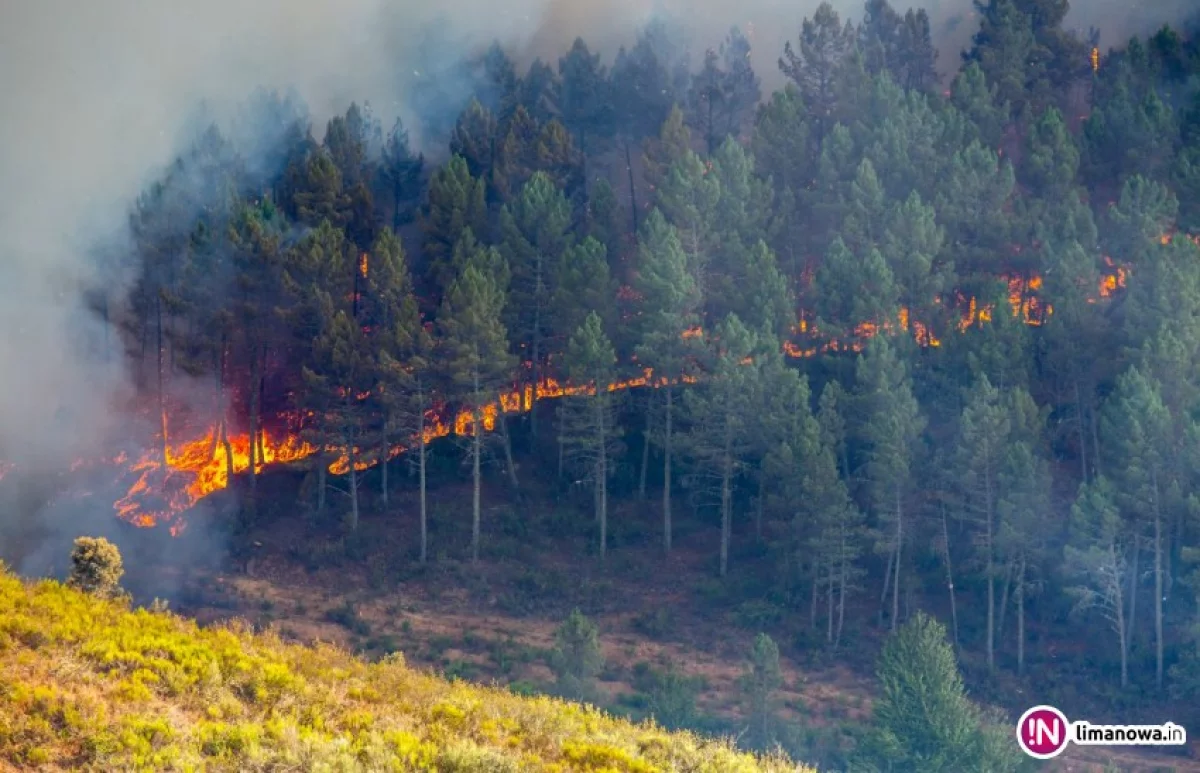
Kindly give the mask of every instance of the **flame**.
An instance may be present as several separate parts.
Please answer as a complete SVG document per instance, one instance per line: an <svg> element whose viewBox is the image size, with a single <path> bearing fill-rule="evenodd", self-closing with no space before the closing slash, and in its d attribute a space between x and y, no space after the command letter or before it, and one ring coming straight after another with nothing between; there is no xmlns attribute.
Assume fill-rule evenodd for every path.
<svg viewBox="0 0 1200 773"><path fill-rule="evenodd" d="M109 461L137 476L133 484L114 507L120 517L143 528L171 521L171 534L178 534L185 524L178 517L205 496L228 487L230 467L236 476L250 469L250 436L244 433L230 436L228 455L219 436L219 424L196 439L182 444L168 444L165 467L160 452L149 452L131 464L123 454ZM926 323L913 319L909 308L900 308L895 320L865 321L855 326L847 340L818 339L819 333L808 312L801 311L791 333L807 341L807 345L791 340L783 342L784 353L791 358L809 358L821 353L862 351L866 340L882 332L902 330L912 334L921 347L938 347L942 344ZM529 411L535 401L596 392L596 385L572 385L547 376L536 385L522 385L497 395L496 401L478 408L483 432L494 431L500 415ZM1054 309L1037 296L1044 286L1041 275L1002 277L1008 288L1007 300L1013 315L1029 325L1041 325ZM319 451L297 435L262 432L262 458L255 461L257 472L272 464L300 461ZM439 409L428 410L423 436L426 443L448 435L471 436L475 431L475 412L466 407L445 421ZM994 305L981 305L975 298L959 294L934 300L938 304L949 303L961 310L957 328L961 331L993 320ZM644 367L641 375L606 385L607 392L638 388L660 388L671 383L696 384L697 376L687 375L673 381ZM1105 271L1098 288L1099 298L1108 298L1125 286L1130 271L1105 255ZM327 466L330 473L341 476L350 470L350 455L341 447L329 446L325 452L336 458ZM355 470L362 471L377 465L384 453L354 448ZM402 442L386 450L390 460L410 447ZM684 330L682 338L696 338L704 335L701 326ZM0 480L14 465L0 462ZM366 276L368 258L364 253L359 269ZM1162 235L1160 243L1169 244L1175 233ZM370 397L370 391L354 395L361 401ZM1187 236L1200 246L1200 236ZM623 286L626 296L635 296Z"/></svg>
<svg viewBox="0 0 1200 773"><path fill-rule="evenodd" d="M1098 71L1100 64L1100 55L1099 48L1094 46L1090 52L1090 60L1092 69L1094 73Z"/></svg>
<svg viewBox="0 0 1200 773"><path fill-rule="evenodd" d="M368 253L364 252L360 257L359 266L359 272L363 278L367 278L369 266L369 258Z"/></svg>

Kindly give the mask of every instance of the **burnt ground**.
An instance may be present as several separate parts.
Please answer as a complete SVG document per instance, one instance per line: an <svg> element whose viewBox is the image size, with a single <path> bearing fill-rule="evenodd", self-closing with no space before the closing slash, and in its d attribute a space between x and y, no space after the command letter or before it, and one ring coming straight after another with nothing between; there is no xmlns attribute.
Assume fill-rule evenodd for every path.
<svg viewBox="0 0 1200 773"><path fill-rule="evenodd" d="M518 500L497 480L484 491L482 556L478 565L469 562L470 486L461 483L443 484L429 491L430 560L424 567L415 560L418 538L416 497L403 473L392 475L398 491L385 509L369 475L363 486L365 503L360 540L343 540L335 523L313 524L295 503L299 476L280 470L259 480L264 507L255 529L229 532L230 557L186 569L148 559L131 569L131 582L168 588L174 610L208 623L239 617L301 642L330 641L373 657L400 650L410 663L459 678L510 685L514 690L553 691L553 676L548 665L556 626L577 607L598 625L606 662L592 701L635 717L646 715L650 675L673 667L696 684L696 714L688 725L711 733L735 735L742 730L744 708L738 684L754 634L765 629L778 642L785 682L776 699L778 719L807 760L834 769L852 743L856 724L870 716L874 660L885 631L877 626L871 592L860 593L838 652L825 645L823 622L812 632L807 601L780 599L767 591L772 577L749 569L771 565L751 533L735 534L730 578L716 577L717 531L713 525L678 516L674 551L668 559L661 555L658 501L619 500L609 518L613 542L603 566L594 551L594 528L585 497L576 498L548 484L525 480ZM1200 762L1185 757L1148 752L1072 748L1045 769L1068 771L1200 771ZM1043 698L1022 701L1021 695L1037 693L1026 684L1007 687L1012 715ZM213 540L211 527L189 528L181 539ZM1068 651L1079 642L1065 642L1058 649Z"/></svg>

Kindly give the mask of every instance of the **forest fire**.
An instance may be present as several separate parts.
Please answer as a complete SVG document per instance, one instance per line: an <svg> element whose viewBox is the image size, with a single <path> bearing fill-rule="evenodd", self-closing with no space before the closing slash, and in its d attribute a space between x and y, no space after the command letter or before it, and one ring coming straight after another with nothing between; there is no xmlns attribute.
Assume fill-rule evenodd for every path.
<svg viewBox="0 0 1200 773"><path fill-rule="evenodd" d="M232 477L249 471L253 455L257 473L269 465L299 461L315 455L319 448L301 438L295 417L283 416L285 430L261 430L257 451L252 455L250 433L231 434L224 438L220 422L189 442L169 443L130 463L125 457L110 460L136 478L125 495L113 505L119 517L141 528L167 524L174 535L185 527L179 516L209 494L228 488ZM900 308L896 321L859 323L845 340L822 338L810 315L802 313L792 332L810 342L807 346L787 340L782 348L791 359L811 357L821 353L862 351L867 340L881 332L908 331L922 347L940 347L941 341L925 323L912 319L909 308ZM481 407L478 412L483 431L495 431L500 415L529 412L535 401L581 394L594 394L594 387L571 385L551 377L543 377L537 385L524 384L498 395L496 401ZM1040 275L1027 277L1007 276L1007 299L1013 315L1029 325L1040 325L1054 310L1037 296L1043 285ZM426 412L424 442L451 435L470 437L475 431L476 413L463 408L450 417L442 409ZM364 471L379 464L381 451L356 449L348 455L344 446L330 446L325 449L329 474L343 475L349 472L351 457L356 471ZM992 320L995 307L959 295L952 304L960 310L959 332ZM1125 286L1129 271L1105 256L1105 272L1098 289L1100 298L1109 297ZM642 387L660 388L669 382L665 377L655 378L652 370L644 367L642 375L612 383L606 389L611 392ZM390 446L386 458L395 458L413 445L411 440ZM702 338L703 328L693 327L682 332L685 339ZM366 274L368 256L363 255L358 270ZM354 395L360 401L372 397L369 392ZM12 467L0 465L0 479ZM684 376L683 382L696 382L696 376Z"/></svg>

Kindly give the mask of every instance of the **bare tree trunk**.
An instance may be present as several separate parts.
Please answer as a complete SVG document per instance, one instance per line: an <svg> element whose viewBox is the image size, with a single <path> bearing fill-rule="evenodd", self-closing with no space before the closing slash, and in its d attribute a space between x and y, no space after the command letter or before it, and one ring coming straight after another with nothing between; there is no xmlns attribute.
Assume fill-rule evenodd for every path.
<svg viewBox="0 0 1200 773"><path fill-rule="evenodd" d="M898 625L900 572L902 559L903 529L903 508L901 500L901 491L897 485L895 492L895 500L897 528L896 535L896 559L894 567L892 610L891 631L895 631Z"/></svg>
<svg viewBox="0 0 1200 773"><path fill-rule="evenodd" d="M665 551L668 555L671 551L672 539L671 494L672 482L671 478L672 456L672 387L668 384L665 388L665 423L664 446L664 478L663 501L664 535L664 543Z"/></svg>
<svg viewBox="0 0 1200 773"><path fill-rule="evenodd" d="M598 477L596 484L598 488L598 511L600 531L600 558L602 562L606 559L607 537L607 442L603 400L607 399L604 395L598 394L596 398L598 409L598 435L599 446L598 469L597 473ZM602 389L603 385L598 385L598 389Z"/></svg>
<svg viewBox="0 0 1200 773"><path fill-rule="evenodd" d="M834 638L834 588L836 580L834 563L830 562L827 568L827 587L826 592L827 600L827 644L832 645Z"/></svg>
<svg viewBox="0 0 1200 773"><path fill-rule="evenodd" d="M1162 518L1160 514L1159 503L1157 473L1152 471L1152 477L1154 497L1154 556L1155 566L1154 570L1155 582L1155 638L1156 660L1156 686L1160 691L1163 686L1164 653L1163 632L1163 540Z"/></svg>
<svg viewBox="0 0 1200 773"><path fill-rule="evenodd" d="M847 557L846 530L843 522L843 527L840 531L839 578L838 619L833 645L835 649L839 645L843 628L849 569Z"/></svg>
<svg viewBox="0 0 1200 773"><path fill-rule="evenodd" d="M638 495L639 501L645 501L648 469L649 463L651 428L654 393L654 390L646 390L647 400L645 419L645 426L643 430L643 449L639 480Z"/></svg>
<svg viewBox="0 0 1200 773"><path fill-rule="evenodd" d="M379 452L380 456L379 462L381 477L381 497L384 508L389 507L389 463L390 449L389 434L386 428L390 422L390 417L385 416L384 421L384 429Z"/></svg>
<svg viewBox="0 0 1200 773"><path fill-rule="evenodd" d="M498 394L497 413L496 422L500 430L510 485L515 490L520 489L514 462L510 438L507 425L507 415L503 406L503 401ZM476 427L482 432L482 424Z"/></svg>
<svg viewBox="0 0 1200 773"><path fill-rule="evenodd" d="M427 444L425 434L425 395L422 382L418 376L417 384L418 414L417 424L418 432L418 454L419 497L420 541L420 563L426 563L428 539L427 530L426 462Z"/></svg>
<svg viewBox="0 0 1200 773"><path fill-rule="evenodd" d="M1129 607L1128 624L1126 628L1125 645L1128 649L1132 642L1132 637L1136 624L1137 601L1139 578L1140 550L1140 540L1136 537L1133 541L1132 569L1129 580Z"/></svg>
<svg viewBox="0 0 1200 773"><path fill-rule="evenodd" d="M888 562L884 574L884 582L880 600L879 613L879 625L883 626L887 597L891 586L892 576L892 569L896 555L894 549L890 549L888 553Z"/></svg>
<svg viewBox="0 0 1200 773"><path fill-rule="evenodd" d="M818 561L814 558L811 564L810 603L810 617L809 624L811 630L816 631L820 580L820 566Z"/></svg>
<svg viewBox="0 0 1200 773"><path fill-rule="evenodd" d="M165 472L169 467L169 456L168 445L169 441L167 413L164 380L164 362L163 319L161 291L156 296L156 344L157 358L156 362L157 384L157 393L160 424L162 465Z"/></svg>
<svg viewBox="0 0 1200 773"><path fill-rule="evenodd" d="M1024 675L1025 655L1025 583L1026 561L1024 553L1020 556L1017 580L1017 586L1015 590L1017 605L1017 649L1018 675Z"/></svg>
<svg viewBox="0 0 1200 773"><path fill-rule="evenodd" d="M1115 612L1121 664L1120 684L1122 688L1128 687L1128 660L1129 638L1127 631L1132 628L1132 619L1127 624L1124 615L1124 600L1122 596L1122 580L1118 577L1114 579L1112 591L1115 596L1113 607ZM1115 546L1109 544L1110 556L1114 557L1111 563L1115 566L1120 565L1115 559ZM1135 544L1135 554L1137 549Z"/></svg>
<svg viewBox="0 0 1200 773"><path fill-rule="evenodd" d="M257 437L260 418L260 391L258 387L260 370L259 347L256 341L251 348L250 399L250 422L249 455L250 493L246 508L249 520L253 520L256 514L257 506L257 480L261 458Z"/></svg>
<svg viewBox="0 0 1200 773"><path fill-rule="evenodd" d="M953 637L956 651L960 648L959 642L957 610L950 552L946 512L943 506L942 511L942 519L943 535L948 588L951 608Z"/></svg>
<svg viewBox="0 0 1200 773"><path fill-rule="evenodd" d="M472 513L472 563L477 562L479 554L481 515L481 461L483 428L482 423L482 409L477 403L474 407L474 418L472 448L473 494ZM478 377L476 377L476 394L478 394Z"/></svg>
<svg viewBox="0 0 1200 773"><path fill-rule="evenodd" d="M985 471L985 534L987 598L986 648L988 672L994 671L995 665L995 578L994 555L994 513L990 465ZM992 457L990 445L985 438L985 455Z"/></svg>
<svg viewBox="0 0 1200 773"><path fill-rule="evenodd" d="M1006 563L1006 573L997 613L996 638L1002 641L1010 590L1012 582L1012 574L1014 567L1014 563L1010 561Z"/></svg>
<svg viewBox="0 0 1200 773"><path fill-rule="evenodd" d="M354 446L355 439L353 431L348 436L347 451L349 466L349 488L351 499L351 511L349 527L350 533L356 535L358 531L360 514L359 509L357 460L357 451Z"/></svg>
<svg viewBox="0 0 1200 773"><path fill-rule="evenodd" d="M726 443L722 475L721 492L721 512L722 516L720 550L720 577L726 577L728 568L728 560L731 536L731 515L732 475L733 467L731 443L732 439L731 432L727 432Z"/></svg>

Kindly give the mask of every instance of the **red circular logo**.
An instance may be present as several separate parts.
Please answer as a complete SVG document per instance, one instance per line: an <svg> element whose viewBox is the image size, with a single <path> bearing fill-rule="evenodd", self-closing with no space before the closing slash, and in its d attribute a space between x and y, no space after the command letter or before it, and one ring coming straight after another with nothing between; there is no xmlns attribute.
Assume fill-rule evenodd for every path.
<svg viewBox="0 0 1200 773"><path fill-rule="evenodd" d="M1068 744L1070 724L1063 712L1051 706L1041 705L1029 709L1020 717L1016 729L1016 738L1021 749L1028 755L1037 759L1050 759L1060 754Z"/></svg>

